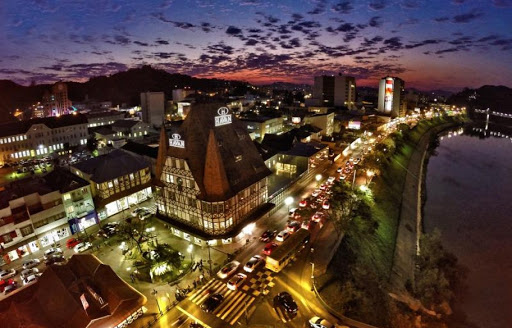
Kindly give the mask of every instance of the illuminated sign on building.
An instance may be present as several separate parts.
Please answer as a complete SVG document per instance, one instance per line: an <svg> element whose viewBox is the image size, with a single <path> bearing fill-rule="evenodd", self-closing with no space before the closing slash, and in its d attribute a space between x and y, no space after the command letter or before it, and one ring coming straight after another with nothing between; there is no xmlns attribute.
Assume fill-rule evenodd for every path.
<svg viewBox="0 0 512 328"><path fill-rule="evenodd" d="M185 141L183 140L181 140L181 136L179 134L175 133L176 134L172 134L171 138L169 140L169 145L172 147L181 148L185 148Z"/></svg>
<svg viewBox="0 0 512 328"><path fill-rule="evenodd" d="M359 121L349 121L348 125L348 129L359 130L360 130L361 126L361 122Z"/></svg>
<svg viewBox="0 0 512 328"><path fill-rule="evenodd" d="M292 123L295 124L300 124L301 122L301 117L292 117Z"/></svg>
<svg viewBox="0 0 512 328"><path fill-rule="evenodd" d="M85 294L81 294L80 298L82 305L85 311L89 306L89 305L86 299Z"/></svg>
<svg viewBox="0 0 512 328"><path fill-rule="evenodd" d="M218 116L215 116L215 126L220 126L230 124L232 123L232 116L233 115L229 114L229 109L226 107L222 107L217 110Z"/></svg>
<svg viewBox="0 0 512 328"><path fill-rule="evenodd" d="M384 104L384 108L385 112L392 112L393 94L394 82L392 78L386 78L385 83L385 91Z"/></svg>

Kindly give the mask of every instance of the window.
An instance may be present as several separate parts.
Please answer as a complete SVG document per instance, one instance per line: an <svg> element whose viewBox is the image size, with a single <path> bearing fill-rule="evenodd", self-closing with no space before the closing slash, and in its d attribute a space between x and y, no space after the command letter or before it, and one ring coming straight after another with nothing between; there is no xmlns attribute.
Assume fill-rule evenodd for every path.
<svg viewBox="0 0 512 328"><path fill-rule="evenodd" d="M63 197L64 200L66 201L70 199L71 199L71 195L68 193L67 195L66 193Z"/></svg>
<svg viewBox="0 0 512 328"><path fill-rule="evenodd" d="M20 233L21 231L22 236L26 236L33 233L34 231L32 225L30 225L20 228Z"/></svg>
<svg viewBox="0 0 512 328"><path fill-rule="evenodd" d="M242 160L242 155L235 155L235 162L238 162Z"/></svg>

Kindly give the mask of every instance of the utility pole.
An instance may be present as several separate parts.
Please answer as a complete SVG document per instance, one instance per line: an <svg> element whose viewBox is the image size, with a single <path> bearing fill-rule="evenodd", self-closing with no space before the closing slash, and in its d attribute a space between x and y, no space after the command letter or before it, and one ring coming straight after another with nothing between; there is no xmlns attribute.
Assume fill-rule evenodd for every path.
<svg viewBox="0 0 512 328"><path fill-rule="evenodd" d="M212 276L212 264L211 253L210 249L211 247L208 241L207 240L208 250L208 256L209 260L208 258L209 268L209 274L211 278Z"/></svg>

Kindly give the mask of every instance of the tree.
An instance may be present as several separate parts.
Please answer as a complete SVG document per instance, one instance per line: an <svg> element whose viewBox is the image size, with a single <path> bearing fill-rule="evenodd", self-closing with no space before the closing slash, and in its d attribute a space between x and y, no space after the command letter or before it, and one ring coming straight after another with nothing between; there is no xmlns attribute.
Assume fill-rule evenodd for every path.
<svg viewBox="0 0 512 328"><path fill-rule="evenodd" d="M181 266L183 258L178 251L173 248L167 244L157 244L153 249L154 253L158 254L156 259L157 261L156 265L165 263L171 266L176 269L179 269Z"/></svg>
<svg viewBox="0 0 512 328"><path fill-rule="evenodd" d="M352 191L346 183L336 182L331 189L332 193L330 200L330 207L327 213L327 219L331 221L334 226L338 236L340 236L346 226L347 222L346 217L348 217L351 211L353 200L354 202L354 195Z"/></svg>
<svg viewBox="0 0 512 328"><path fill-rule="evenodd" d="M98 144L98 142L96 138L92 136L92 137L89 138L88 137L86 146L88 150L92 153L96 150L97 150Z"/></svg>
<svg viewBox="0 0 512 328"><path fill-rule="evenodd" d="M148 219L132 218L130 217L120 224L118 229L118 233L122 239L129 240L135 244L141 256L143 255L142 244L147 241L151 237L150 233L146 231L146 227L148 223Z"/></svg>

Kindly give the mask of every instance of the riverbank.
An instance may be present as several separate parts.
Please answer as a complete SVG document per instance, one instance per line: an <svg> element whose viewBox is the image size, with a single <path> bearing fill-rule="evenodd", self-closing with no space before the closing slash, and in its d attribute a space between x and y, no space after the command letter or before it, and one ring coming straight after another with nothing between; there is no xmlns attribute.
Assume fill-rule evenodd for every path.
<svg viewBox="0 0 512 328"><path fill-rule="evenodd" d="M379 224L377 228L361 236L360 227L354 226L348 229L346 235L334 257L327 274L323 278L320 290L325 299L339 311L352 318L380 326L390 326L400 312L394 303L389 301L388 291L392 285L405 286L407 279L404 274L394 274L393 272L413 267L410 275L414 276L414 256L416 251L417 229L416 213L420 212L419 197L420 180L416 179L416 188L406 185L407 176L421 176L422 156L412 163L417 167L416 173L409 174L409 167L412 158L417 151L422 155L429 143L431 134L460 123L459 119L445 118L438 118L431 121L423 121L412 129L393 134L384 141L386 155L380 175L373 179L371 187L374 202L371 206L371 218ZM413 224L405 220L401 223L402 204L405 193L411 198L406 200L407 205L417 210L409 213L415 219ZM412 244L412 261L404 264L400 263L400 268L394 265L396 256L407 258ZM397 241L403 235L413 241ZM400 234L403 229L409 233ZM393 274L401 279L392 278ZM390 285L391 278L395 281ZM411 232L414 238L410 238Z"/></svg>

